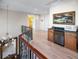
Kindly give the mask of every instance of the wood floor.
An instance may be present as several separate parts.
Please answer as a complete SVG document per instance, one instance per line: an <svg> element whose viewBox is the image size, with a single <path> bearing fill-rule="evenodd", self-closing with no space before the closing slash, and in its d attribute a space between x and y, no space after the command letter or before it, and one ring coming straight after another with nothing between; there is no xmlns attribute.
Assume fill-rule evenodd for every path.
<svg viewBox="0 0 79 59"><path fill-rule="evenodd" d="M52 42L50 42L46 39L48 38L47 32L41 31L37 31L33 33L33 40L31 41L31 45L35 48L39 50L37 51L39 51L49 59L77 59L77 53L68 49L58 45Z"/></svg>

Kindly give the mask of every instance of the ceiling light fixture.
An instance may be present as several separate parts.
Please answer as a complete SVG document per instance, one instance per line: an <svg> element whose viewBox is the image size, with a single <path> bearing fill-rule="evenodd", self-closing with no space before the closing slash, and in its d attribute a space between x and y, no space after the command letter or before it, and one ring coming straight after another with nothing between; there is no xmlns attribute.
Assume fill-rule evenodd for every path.
<svg viewBox="0 0 79 59"><path fill-rule="evenodd" d="M52 5L50 4L55 3L61 0L53 0L49 2L45 5Z"/></svg>

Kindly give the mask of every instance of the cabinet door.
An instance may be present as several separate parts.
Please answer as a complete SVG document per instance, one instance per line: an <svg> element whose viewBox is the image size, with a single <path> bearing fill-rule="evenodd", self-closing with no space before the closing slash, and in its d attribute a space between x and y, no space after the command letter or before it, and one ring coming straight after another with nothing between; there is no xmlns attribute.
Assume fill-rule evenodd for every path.
<svg viewBox="0 0 79 59"><path fill-rule="evenodd" d="M49 41L53 41L53 30L48 30L48 39Z"/></svg>
<svg viewBox="0 0 79 59"><path fill-rule="evenodd" d="M76 51L76 39L77 41L76 37L76 33L69 32L65 32L65 47L66 47L72 50Z"/></svg>

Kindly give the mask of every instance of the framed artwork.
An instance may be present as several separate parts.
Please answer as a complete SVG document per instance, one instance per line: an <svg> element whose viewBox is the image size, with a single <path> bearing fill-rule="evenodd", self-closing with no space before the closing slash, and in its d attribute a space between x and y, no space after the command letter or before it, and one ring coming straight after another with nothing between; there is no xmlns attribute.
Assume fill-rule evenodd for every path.
<svg viewBox="0 0 79 59"><path fill-rule="evenodd" d="M70 11L72 12L67 12L61 13L53 14L53 24L62 24L71 25L75 25L75 11Z"/></svg>

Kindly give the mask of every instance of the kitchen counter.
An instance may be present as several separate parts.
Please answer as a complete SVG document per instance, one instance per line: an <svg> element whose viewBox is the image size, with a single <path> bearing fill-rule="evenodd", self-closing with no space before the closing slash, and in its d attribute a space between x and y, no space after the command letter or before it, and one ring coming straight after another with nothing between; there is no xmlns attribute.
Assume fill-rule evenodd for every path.
<svg viewBox="0 0 79 59"><path fill-rule="evenodd" d="M77 32L75 31L67 30L63 29L65 30L59 30L57 31L69 32ZM54 30L54 28L49 28L50 30ZM56 29L55 28L55 30L56 30Z"/></svg>
<svg viewBox="0 0 79 59"><path fill-rule="evenodd" d="M47 35L47 33L45 32L40 32L36 34L34 34L33 39L31 42L31 45L35 48L45 56L49 59L77 59L77 52L75 52L71 50L56 44L51 42L46 39Z"/></svg>

